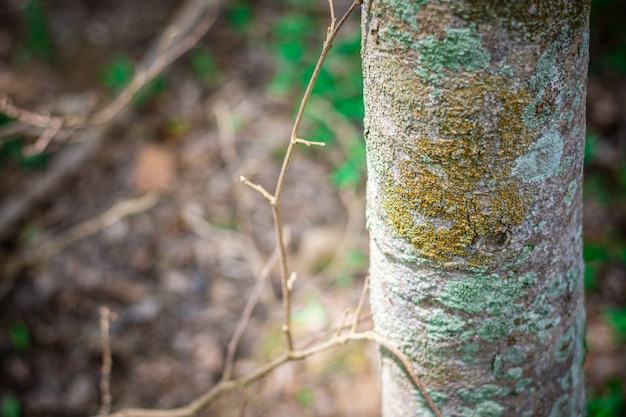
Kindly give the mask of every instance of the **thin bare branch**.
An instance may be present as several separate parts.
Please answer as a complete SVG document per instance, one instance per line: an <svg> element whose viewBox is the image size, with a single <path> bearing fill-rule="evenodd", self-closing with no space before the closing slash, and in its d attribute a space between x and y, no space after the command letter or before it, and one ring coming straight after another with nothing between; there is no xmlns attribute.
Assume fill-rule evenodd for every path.
<svg viewBox="0 0 626 417"><path fill-rule="evenodd" d="M100 385L101 397L101 405L98 416L105 416L110 413L112 398L110 390L110 379L112 364L112 355L110 343L110 336L109 334L110 322L116 319L116 315L110 311L107 307L100 307L100 329L102 345L102 360Z"/></svg>
<svg viewBox="0 0 626 417"><path fill-rule="evenodd" d="M343 329L345 326L346 320L350 313L350 309L348 308L346 308L343 315L342 320L339 326L335 335L335 337L340 337L341 334Z"/></svg>
<svg viewBox="0 0 626 417"><path fill-rule="evenodd" d="M247 179L242 175L239 178L242 183L248 186L258 192L269 201L272 206L275 204L275 197L270 194L263 186L259 185L260 184L253 183Z"/></svg>
<svg viewBox="0 0 626 417"><path fill-rule="evenodd" d="M61 251L71 244L94 234L126 217L140 213L150 209L158 202L158 196L153 193L148 193L140 197L119 202L98 216L74 227L64 234L48 242L35 251L35 257L37 261L48 259Z"/></svg>
<svg viewBox="0 0 626 417"><path fill-rule="evenodd" d="M240 340L251 317L252 313L260 298L262 290L266 283L272 269L278 260L279 252L275 250L264 266L260 273L253 290L247 302L236 326L227 348L225 363L222 380L231 380L236 352Z"/></svg>
<svg viewBox="0 0 626 417"><path fill-rule="evenodd" d="M310 98L314 86L320 73L323 64L335 38L351 14L359 5L354 1L341 19L337 25L332 25L333 31L329 30L316 65L303 96L295 119L287 149L276 184L275 191L273 195L274 199L272 203L274 225L279 249L280 249L280 265L285 322L283 328L286 337L287 349L289 351L293 350L293 342L290 329L291 315L291 300L289 295L288 280L290 275L287 258L287 249L284 241L282 221L280 206L280 200L284 187L286 174L291 163L295 149L296 142L304 114L305 109Z"/></svg>
<svg viewBox="0 0 626 417"><path fill-rule="evenodd" d="M311 141L299 138L295 138L294 141L294 143L298 143L306 145L307 147L314 146L325 147L326 143L325 142L315 141Z"/></svg>
<svg viewBox="0 0 626 417"><path fill-rule="evenodd" d="M328 29L330 33L334 30L336 22L335 10L334 1L332 0L328 0L330 12L330 22L331 22L329 27Z"/></svg>
<svg viewBox="0 0 626 417"><path fill-rule="evenodd" d="M360 320L362 312L367 296L369 284L369 276L366 274L361 294L355 313L354 319L352 325L351 331L356 333L358 325Z"/></svg>
<svg viewBox="0 0 626 417"><path fill-rule="evenodd" d="M33 155L38 154L44 151L60 130L62 127L62 122L56 118L51 120L50 124L42 133L35 143L25 149L25 155Z"/></svg>

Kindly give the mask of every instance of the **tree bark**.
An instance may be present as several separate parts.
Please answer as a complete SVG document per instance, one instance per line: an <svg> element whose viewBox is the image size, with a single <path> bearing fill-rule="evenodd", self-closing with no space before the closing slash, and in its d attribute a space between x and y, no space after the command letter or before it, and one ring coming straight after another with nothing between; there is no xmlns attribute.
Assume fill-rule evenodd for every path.
<svg viewBox="0 0 626 417"><path fill-rule="evenodd" d="M444 416L486 417L583 416L585 410L583 372L585 318L582 283L582 171L584 146L589 0L519 1L483 0L365 0L362 8L362 48L366 118L368 225L371 236L370 298L376 330L410 357L417 372ZM384 417L433 416L398 362L384 349L381 354Z"/></svg>

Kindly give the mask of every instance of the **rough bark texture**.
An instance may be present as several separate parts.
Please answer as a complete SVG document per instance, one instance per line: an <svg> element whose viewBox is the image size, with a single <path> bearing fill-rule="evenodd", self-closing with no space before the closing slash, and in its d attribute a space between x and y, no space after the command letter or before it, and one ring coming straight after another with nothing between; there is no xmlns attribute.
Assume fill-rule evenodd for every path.
<svg viewBox="0 0 626 417"><path fill-rule="evenodd" d="M588 17L590 0L516 1L372 0L363 2L363 58L368 176L368 224L371 235L371 301L376 330L404 350L445 416L485 417L578 416L584 415L583 360L584 312L582 286L582 169L585 127L585 104L588 51ZM383 417L433 416L399 364L382 351Z"/></svg>

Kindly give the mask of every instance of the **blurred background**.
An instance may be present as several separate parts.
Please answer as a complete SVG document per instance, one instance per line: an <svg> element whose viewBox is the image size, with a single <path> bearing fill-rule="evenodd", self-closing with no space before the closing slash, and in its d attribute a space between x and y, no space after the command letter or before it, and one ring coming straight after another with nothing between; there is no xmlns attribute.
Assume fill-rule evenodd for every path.
<svg viewBox="0 0 626 417"><path fill-rule="evenodd" d="M240 174L273 191L298 104L318 56L329 19L326 0L232 0L224 3L215 22L199 43L143 88L120 116L102 126L56 137L41 153L31 147L41 132L17 127L9 113L0 117L0 417L92 415L98 413L101 354L99 307L107 306L118 315L111 325L113 407L180 407L203 393L220 378L227 344L257 280L269 277L240 345L234 371L237 376L250 371L282 352L280 286L272 255L275 245L271 211L265 199L238 181ZM287 179L282 209L289 242L290 268L298 272L294 296L294 329L299 347L340 322L346 307L355 308L367 269L367 236L364 224L364 177L359 16L352 16L339 36L320 75L301 129L303 138L327 143L325 148L299 146ZM626 51L625 0L593 0L587 109L584 230L585 284L588 317L586 365L590 417L626 417ZM159 35L184 2L173 0L0 0L0 92L22 109L76 118L100 110L128 85ZM223 396L202 415L289 416L377 416L379 412L376 349L372 345L354 344L281 368L246 391ZM10 224L1 224L13 206L19 209ZM342 14L350 2L335 0L337 11ZM35 200L29 190L43 188ZM87 149L76 158L74 149Z"/></svg>

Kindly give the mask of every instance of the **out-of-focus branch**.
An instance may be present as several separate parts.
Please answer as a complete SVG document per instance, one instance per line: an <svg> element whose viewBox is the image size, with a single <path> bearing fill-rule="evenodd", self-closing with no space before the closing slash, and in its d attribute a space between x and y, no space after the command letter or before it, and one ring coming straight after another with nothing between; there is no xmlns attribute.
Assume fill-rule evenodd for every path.
<svg viewBox="0 0 626 417"><path fill-rule="evenodd" d="M135 199L130 199L119 202L99 215L75 226L64 233L48 240L34 249L25 251L21 256L13 257L0 266L0 301L11 288L18 273L23 269L46 261L73 243L94 234L124 218L149 210L158 202L158 196L153 193L148 193L143 196Z"/></svg>
<svg viewBox="0 0 626 417"><path fill-rule="evenodd" d="M32 149L43 150L56 134L62 131L82 130L75 139L80 144L70 147L55 158L48 170L20 188L20 192L6 200L0 207L0 240L13 231L17 222L23 218L35 204L41 201L62 182L80 169L86 161L98 153L104 143L108 129L114 120L120 121L131 100L144 86L156 77L170 64L196 44L209 29L215 21L219 7L219 0L187 0L156 40L155 45L143 60L131 81L122 92L105 107L89 116L68 118L55 117L38 114L15 107L7 97L0 97L0 111L16 119L16 123L22 123L41 130L41 134Z"/></svg>

